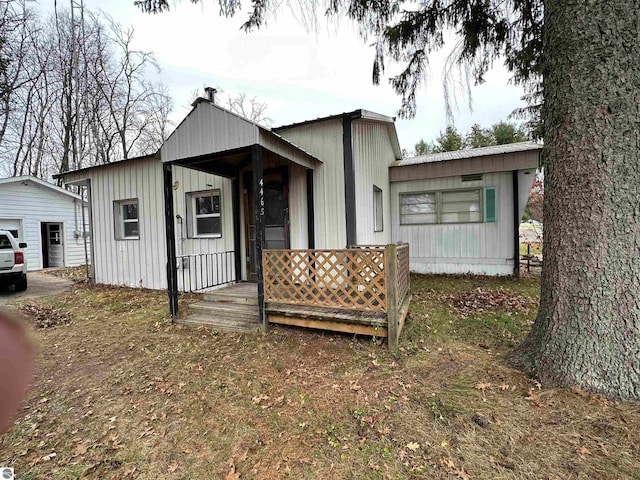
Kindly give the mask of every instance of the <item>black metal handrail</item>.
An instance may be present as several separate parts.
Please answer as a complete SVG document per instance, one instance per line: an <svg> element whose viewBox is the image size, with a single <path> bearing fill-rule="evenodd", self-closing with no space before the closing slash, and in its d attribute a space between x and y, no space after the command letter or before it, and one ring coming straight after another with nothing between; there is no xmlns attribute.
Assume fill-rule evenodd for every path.
<svg viewBox="0 0 640 480"><path fill-rule="evenodd" d="M179 290L184 293L201 291L210 288L232 282L236 280L235 263L235 251L226 251L222 252L177 255L178 278L182 280L179 286Z"/></svg>

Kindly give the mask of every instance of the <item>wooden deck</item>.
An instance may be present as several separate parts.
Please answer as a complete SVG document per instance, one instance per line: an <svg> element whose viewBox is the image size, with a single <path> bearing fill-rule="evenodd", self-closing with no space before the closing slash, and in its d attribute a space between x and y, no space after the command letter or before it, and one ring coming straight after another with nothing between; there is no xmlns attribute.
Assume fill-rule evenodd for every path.
<svg viewBox="0 0 640 480"><path fill-rule="evenodd" d="M409 292L409 251L406 245L369 246L337 250L264 250L263 255L263 266L265 274L265 293L264 312L268 323L287 325L388 338L389 347L395 348L407 316L411 299ZM204 295L204 301L190 306L194 314L181 322L200 324L228 331L256 331L267 326L260 323L258 291L256 283L242 282L217 289Z"/></svg>
<svg viewBox="0 0 640 480"><path fill-rule="evenodd" d="M345 249L263 249L263 269L265 293L265 311L269 322L376 336L387 337L390 349L396 347L407 315L411 298L409 291L409 244L391 244L387 245L356 246Z"/></svg>

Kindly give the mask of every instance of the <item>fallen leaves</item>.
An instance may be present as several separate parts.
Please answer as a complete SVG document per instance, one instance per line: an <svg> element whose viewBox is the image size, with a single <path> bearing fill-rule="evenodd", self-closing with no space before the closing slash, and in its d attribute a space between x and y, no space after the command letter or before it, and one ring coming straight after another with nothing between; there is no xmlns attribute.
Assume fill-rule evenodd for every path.
<svg viewBox="0 0 640 480"><path fill-rule="evenodd" d="M528 389L528 393L526 398L525 399L533 404L538 407L543 407L544 405L540 398L536 393L536 390L532 387Z"/></svg>
<svg viewBox="0 0 640 480"><path fill-rule="evenodd" d="M88 443L83 442L79 444L78 444L74 452L74 456L83 455L88 451L89 445Z"/></svg>
<svg viewBox="0 0 640 480"><path fill-rule="evenodd" d="M75 320L70 327L33 333L42 345L39 355L41 373L35 378L33 391L12 432L0 439L0 464L9 459L23 471L38 476L39 471L52 477L64 469L92 479L175 478L216 478L234 480L249 478L394 478L404 475L413 478L522 478L534 470L536 478L594 477L608 465L620 464L633 471L638 470L638 408L610 401L607 413L598 407L596 397L581 391L543 390L529 378L475 348L451 338L431 340L431 332L410 321L402 349L397 355L371 347L368 340L275 327L261 338L223 334L202 336L207 331L167 325L163 320L165 296L151 292L78 288L80 294L70 293L68 303L57 299L54 306L69 310ZM578 475L567 467L567 458L579 467ZM138 304L138 316L129 313Z"/></svg>
<svg viewBox="0 0 640 480"><path fill-rule="evenodd" d="M490 388L491 387L491 383L489 382L479 382L475 385L475 389L479 390L484 392L485 390Z"/></svg>
<svg viewBox="0 0 640 480"><path fill-rule="evenodd" d="M501 288L497 290L487 290L480 287L474 290L463 292L459 294L446 297L447 303L456 309L460 315L464 317L488 311L504 311L508 313L528 313L533 309L537 308L538 304L536 300Z"/></svg>
<svg viewBox="0 0 640 480"><path fill-rule="evenodd" d="M412 441L407 444L406 448L414 452L420 448L420 444L417 443Z"/></svg>
<svg viewBox="0 0 640 480"><path fill-rule="evenodd" d="M69 325L72 321L71 315L66 311L52 307L38 305L36 304L24 304L19 307L20 310L34 326L34 327L39 329L44 328L50 328L61 325Z"/></svg>
<svg viewBox="0 0 640 480"><path fill-rule="evenodd" d="M457 468L454 462L451 458L440 458L439 461L440 466L445 468L450 473L454 475L456 479L465 480L471 480L471 476L467 473L463 467Z"/></svg>

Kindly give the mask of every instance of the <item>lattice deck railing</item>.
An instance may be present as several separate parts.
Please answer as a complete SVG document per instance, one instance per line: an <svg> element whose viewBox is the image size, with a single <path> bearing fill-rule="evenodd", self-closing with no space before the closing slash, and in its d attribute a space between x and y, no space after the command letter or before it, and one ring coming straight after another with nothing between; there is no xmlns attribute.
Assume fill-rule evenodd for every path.
<svg viewBox="0 0 640 480"><path fill-rule="evenodd" d="M387 312L387 281L384 270L386 250L382 248L356 248L340 250L263 250L263 266L265 301L314 307L324 307L383 312Z"/></svg>
<svg viewBox="0 0 640 480"><path fill-rule="evenodd" d="M410 268L409 245L405 244L390 245L355 246L348 249L334 250L263 250L264 301L268 303L294 305L311 309L317 308L344 309L358 312L386 316L386 335L391 348L396 348L408 309L406 299L409 294Z"/></svg>

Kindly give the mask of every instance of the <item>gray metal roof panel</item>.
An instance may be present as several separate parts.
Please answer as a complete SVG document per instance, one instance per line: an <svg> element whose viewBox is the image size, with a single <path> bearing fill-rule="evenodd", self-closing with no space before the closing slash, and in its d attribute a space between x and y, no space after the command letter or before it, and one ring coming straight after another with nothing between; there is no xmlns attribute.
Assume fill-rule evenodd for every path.
<svg viewBox="0 0 640 480"><path fill-rule="evenodd" d="M478 157L521 152L539 150L543 148L542 144L531 142L520 142L509 144L467 149L449 152L444 152L420 156L410 157L396 161L391 164L392 167L398 167L438 162L447 161L468 159Z"/></svg>

